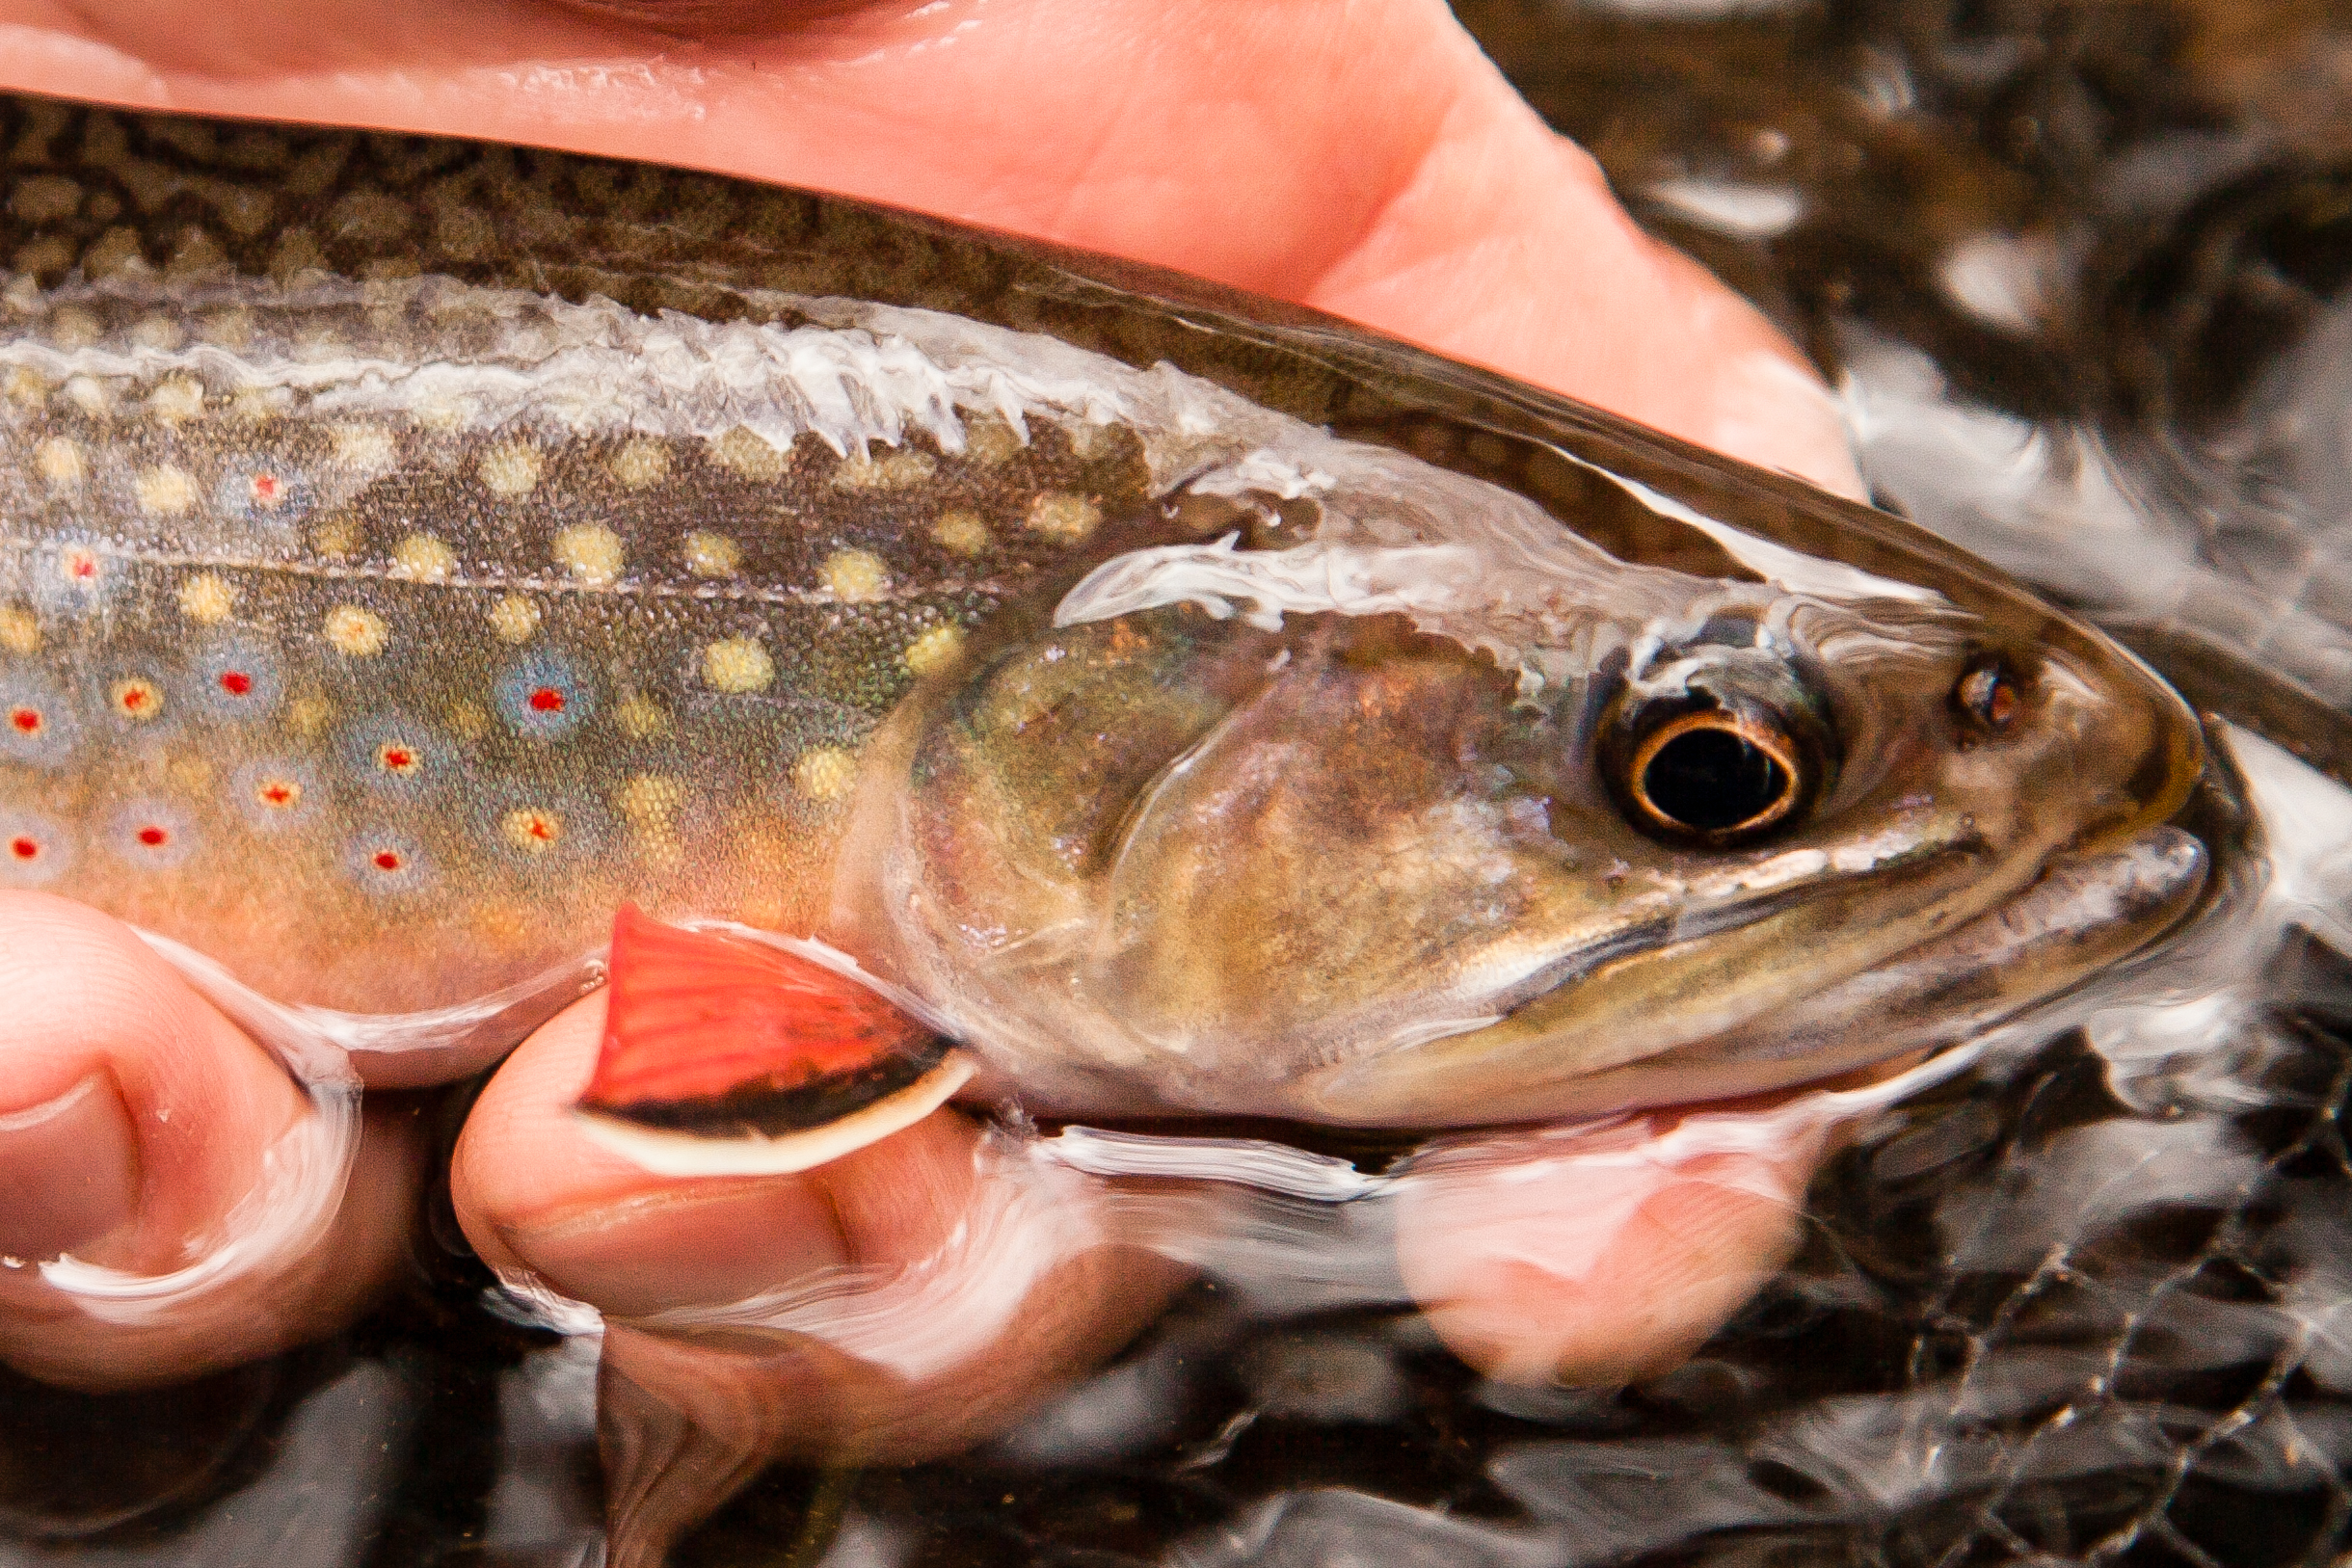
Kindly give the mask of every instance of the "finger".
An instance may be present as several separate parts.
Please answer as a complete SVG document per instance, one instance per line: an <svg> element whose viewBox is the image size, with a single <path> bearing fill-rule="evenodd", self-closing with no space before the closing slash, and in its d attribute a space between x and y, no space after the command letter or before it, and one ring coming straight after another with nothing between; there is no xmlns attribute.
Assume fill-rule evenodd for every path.
<svg viewBox="0 0 2352 1568"><path fill-rule="evenodd" d="M776 8L766 28L731 27L703 46L614 16L536 4L281 0L229 7L149 0L0 0L0 22L15 21L0 80L40 91L129 103L482 136L694 166L856 196L1141 259L1317 306L1853 494L1859 489L1832 406L1797 353L1734 294L1630 222L1587 156L1546 130L1438 0L1275 0L1241 9L1219 0L956 0L934 6L869 5L813 18L805 8Z"/></svg>
<svg viewBox="0 0 2352 1568"><path fill-rule="evenodd" d="M313 1111L283 1068L194 994L126 928L81 906L40 894L0 893L0 1358L40 1379L84 1388L118 1388L182 1378L274 1351L336 1328L377 1291L397 1254L418 1168L406 1117L370 1121L341 1209L315 1250L144 1315L94 1316L42 1279L39 1264L61 1255L135 1276L182 1270L230 1233L233 1210L261 1185L272 1151Z"/></svg>
<svg viewBox="0 0 2352 1568"><path fill-rule="evenodd" d="M1459 1355L1492 1378L1524 1383L1617 1384L1665 1369L1687 1358L1779 1269L1801 1240L1803 1197L1825 1145L1818 1122L1762 1114L1713 1113L1685 1119L1648 1118L1585 1139L1534 1136L1482 1141L1418 1164L1399 1196L1398 1251L1403 1277L1439 1333Z"/></svg>
<svg viewBox="0 0 2352 1568"><path fill-rule="evenodd" d="M758 1440L781 1449L918 1456L965 1447L1109 1352L1156 1314L1178 1276L1172 1266L1107 1244L1091 1184L994 1156L982 1130L952 1108L814 1171L784 1177L667 1179L640 1170L581 1135L570 1109L590 1077L604 1021L601 994L571 1008L528 1040L492 1080L468 1122L451 1171L458 1217L485 1260L507 1274L530 1274L619 1322L662 1330L671 1342L636 1351L630 1375L693 1411L738 1398L749 1386L786 1422ZM717 1376L678 1343L721 1334L742 1366Z"/></svg>

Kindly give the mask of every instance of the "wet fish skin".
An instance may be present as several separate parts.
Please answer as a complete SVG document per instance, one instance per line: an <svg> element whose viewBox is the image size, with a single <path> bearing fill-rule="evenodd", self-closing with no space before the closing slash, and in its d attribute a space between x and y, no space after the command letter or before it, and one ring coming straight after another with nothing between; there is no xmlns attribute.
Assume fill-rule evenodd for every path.
<svg viewBox="0 0 2352 1568"><path fill-rule="evenodd" d="M1663 1046L1756 1020L2015 896L2052 856L2138 835L2173 812L2202 765L2186 712L2114 649L1965 560L1884 519L1546 395L1292 310L1140 269L705 175L459 142L124 116L15 99L7 109L9 284L0 294L0 881L59 890L199 948L278 999L392 1014L467 1001L594 949L616 906L834 934L920 984L990 1061L998 1085L1080 1108L1259 1110L1348 1120L1462 1121L1593 1104L1661 1095L1559 1047L1560 1015L1616 989L1583 1029L1649 1016ZM1290 910L1292 947L1269 970L1262 928L1168 898L1103 902L1136 801L1257 693L1287 690L1308 733L1345 741L1340 805L1392 824L1477 803L1469 774L1511 773L1480 809L1576 802L1607 841L1669 881L1733 875L1763 853L1660 845L1596 814L1595 730L1630 651L1662 626L1713 648L1726 615L1755 641L1791 592L1755 563L1932 611L1804 613L1899 649L1882 687L1831 680L1856 743L1839 775L1874 784L1806 830L1866 837L1890 812L1941 826L1934 876L1860 877L1842 895L1610 958L1562 955L1615 896L1522 810L1505 874L1552 915L1476 922L1480 942L1553 953L1507 1003L1514 1054L1487 1062L1430 1046L1465 1005L1437 887L1404 889L1411 941L1375 954L1383 923ZM909 900L963 930L1033 919L1040 878L953 881L958 855L1037 835L1088 839L1053 896L1087 950L1129 976L1158 965L1151 1038L1072 1031L1114 998L1067 966L1003 967L999 935L961 955ZM1366 562L1361 599L1268 613L1205 591L1072 626L1053 623L1104 571L1157 549L1206 572ZM937 730L1005 671L1062 659L1089 676L1056 701L1102 721L1057 752L1017 719L960 759ZM1327 855L1336 888L1378 874L1388 851L1347 834L1281 836L1208 823L1192 864L1246 891ZM2036 697L2031 768L1955 723L1949 691L1991 650L2042 695L2080 688L2061 724ZM1270 998L1244 1065L1204 1068L1165 1032L1189 997L1228 996L1177 1029L1231 1025L1229 971ZM1250 671L1369 671L1358 696L1396 723L1347 732L1327 681ZM1339 1043L1311 1025L1378 990L1382 1031ZM934 786L1003 769L1006 735L1023 786L989 800ZM2127 947L2177 916L2195 885L2184 876L2129 923ZM1373 1092L1293 1091L1302 1077L1371 1063ZM1764 1070L1777 1081L1848 1064L1865 1043ZM1544 745L1529 750L1525 682L1543 660ZM1836 675L1809 630L1773 654ZM1418 951L1447 997L1398 989Z"/></svg>

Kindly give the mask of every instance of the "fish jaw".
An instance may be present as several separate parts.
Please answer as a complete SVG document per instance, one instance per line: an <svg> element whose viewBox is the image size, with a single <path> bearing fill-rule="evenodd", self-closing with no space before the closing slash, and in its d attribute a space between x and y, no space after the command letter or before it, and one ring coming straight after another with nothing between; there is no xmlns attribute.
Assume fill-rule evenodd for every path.
<svg viewBox="0 0 2352 1568"><path fill-rule="evenodd" d="M1564 1078L1555 1068L1559 1052L1541 1029L1513 1028L1510 1022L1338 1065L1299 1083L1296 1098L1315 1120L1386 1126L1408 1106L1425 1106L1439 1098L1475 1100L1483 1117L1504 1122L1730 1098L1768 1092L1886 1059L1946 1047L2082 983L2088 976L2148 946L2185 918L2205 891L2211 864L2203 843L2178 828L2158 825L2109 847L2056 857L2028 887L1942 934L1796 1002L1772 1021Z"/></svg>

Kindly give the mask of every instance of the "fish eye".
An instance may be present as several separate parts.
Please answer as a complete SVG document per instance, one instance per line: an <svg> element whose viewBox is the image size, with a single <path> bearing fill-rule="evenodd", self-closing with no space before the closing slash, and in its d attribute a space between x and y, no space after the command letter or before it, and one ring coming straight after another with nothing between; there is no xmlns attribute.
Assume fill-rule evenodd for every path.
<svg viewBox="0 0 2352 1568"><path fill-rule="evenodd" d="M1677 836L1695 836L1716 843L1751 840L1790 814L1800 798L1804 770L1789 735L1736 714L1708 710L1684 714L1656 727L1634 750L1624 788L1632 803L1654 827Z"/></svg>
<svg viewBox="0 0 2352 1568"><path fill-rule="evenodd" d="M1726 848L1748 845L1796 824L1825 785L1835 748L1829 723L1791 672L1724 664L1695 672L1680 692L1621 696L1604 727L1599 756L1605 786L1630 824L1647 836L1668 841Z"/></svg>
<svg viewBox="0 0 2352 1568"><path fill-rule="evenodd" d="M1952 704L1984 732L1999 733L2015 720L2022 701L2018 679L2008 664L1998 656L1987 654L1973 659L1955 684L1952 694Z"/></svg>

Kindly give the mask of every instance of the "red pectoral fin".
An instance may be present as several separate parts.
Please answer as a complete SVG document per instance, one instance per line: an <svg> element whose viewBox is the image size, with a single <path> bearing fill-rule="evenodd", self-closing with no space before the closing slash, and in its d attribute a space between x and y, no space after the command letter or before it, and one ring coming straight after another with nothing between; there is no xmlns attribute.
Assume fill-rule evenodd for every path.
<svg viewBox="0 0 2352 1568"><path fill-rule="evenodd" d="M595 1075L579 1103L594 1136L641 1164L668 1175L801 1169L899 1129L943 1103L970 1075L971 1067L934 1031L849 974L747 936L670 927L626 906L616 919L610 954L608 1022Z"/></svg>

